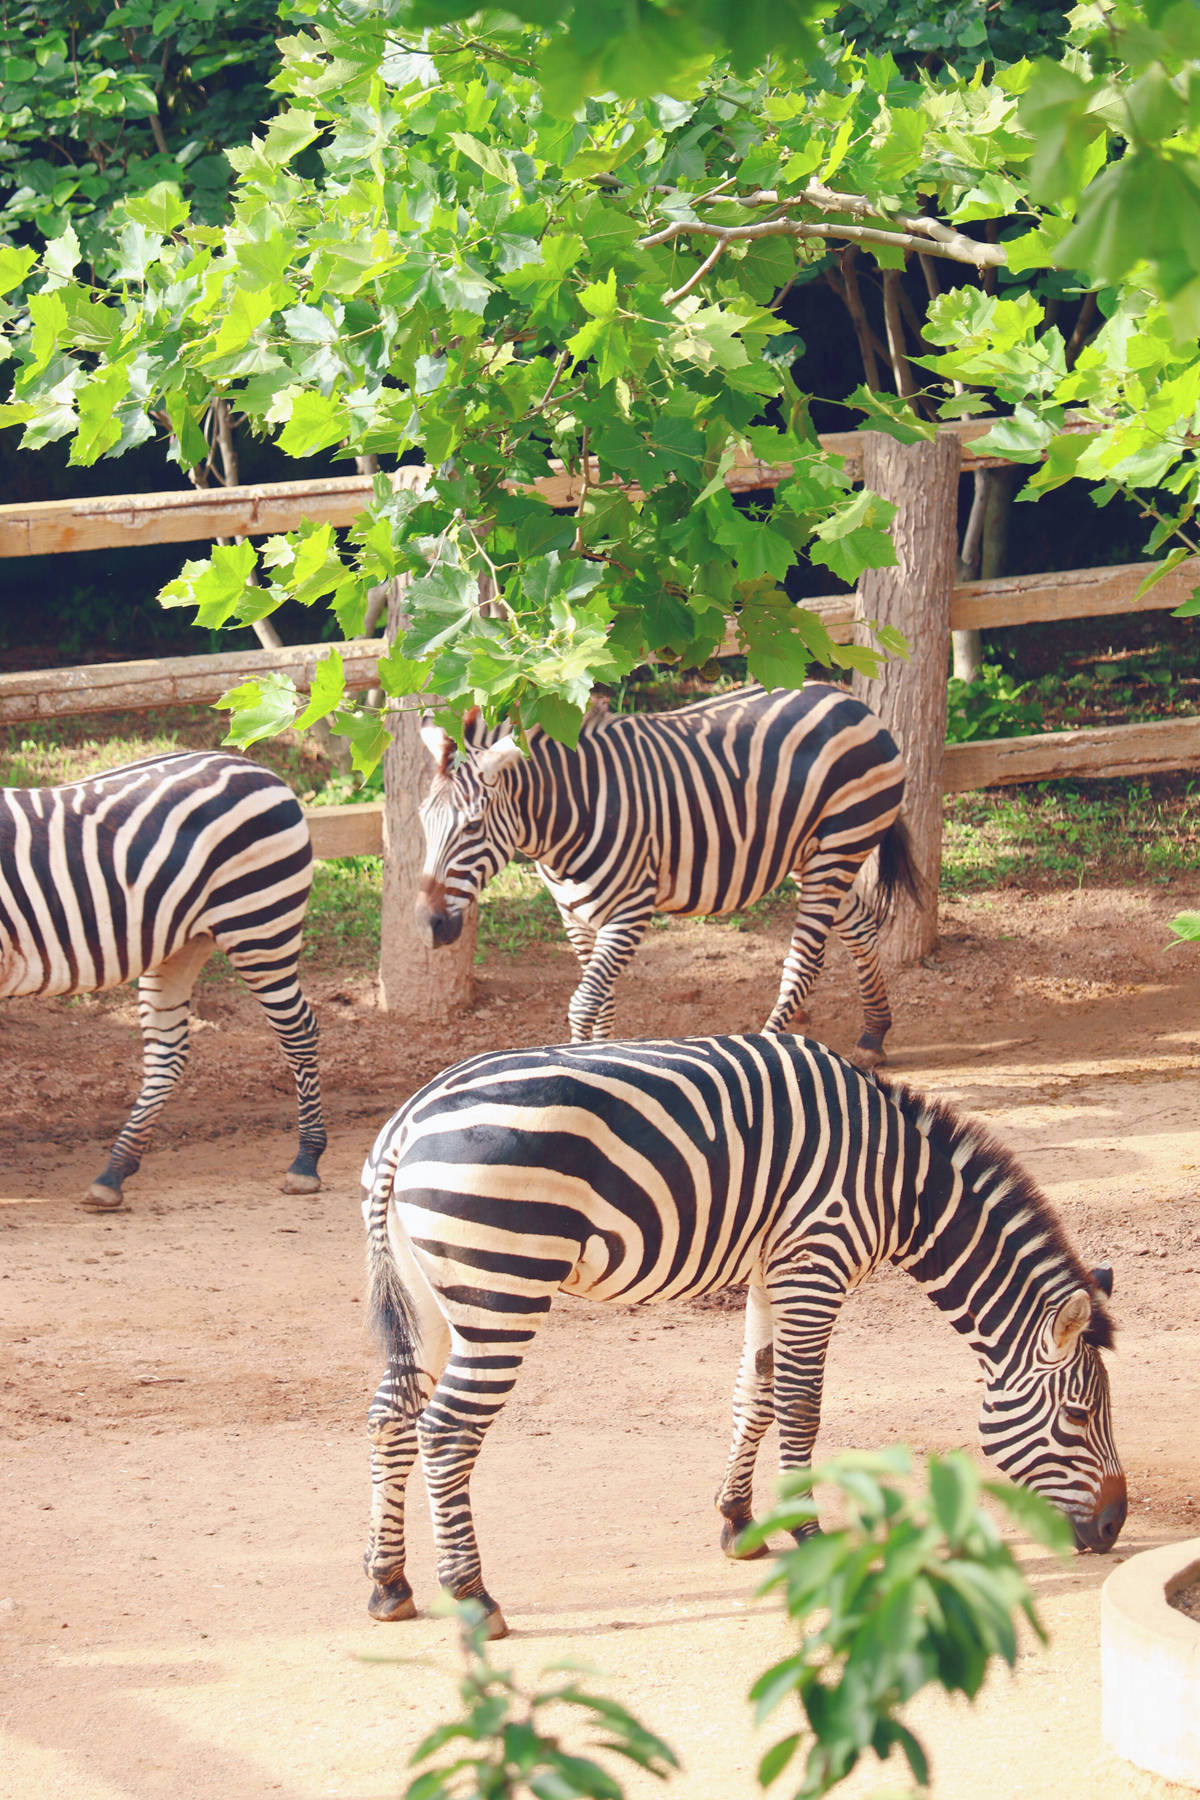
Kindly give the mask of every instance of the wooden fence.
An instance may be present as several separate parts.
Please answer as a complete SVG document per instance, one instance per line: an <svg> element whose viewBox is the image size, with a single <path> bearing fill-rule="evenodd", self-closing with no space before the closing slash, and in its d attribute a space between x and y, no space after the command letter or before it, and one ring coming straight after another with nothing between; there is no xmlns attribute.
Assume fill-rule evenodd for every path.
<svg viewBox="0 0 1200 1800"><path fill-rule="evenodd" d="M303 520L348 524L369 500L373 477L350 475L325 480L0 507L0 558L262 534L295 528ZM98 712L211 702L235 683L271 670L288 672L302 688L310 683L313 665L331 647L325 644L0 675L0 724L50 720ZM944 793L1060 777L1130 775L1200 766L1200 717L1118 727L1082 729L945 747L942 784ZM1148 565L1139 564L962 583L951 589L946 631L1168 609L1178 606L1200 579L1200 562L1185 564L1142 596L1137 593ZM322 858L379 851L384 843L381 806L310 808L314 845ZM373 687L383 639L340 644L349 691ZM857 628L854 594L806 600L838 641L849 641ZM742 457L725 478L730 489L743 492L775 486L789 471ZM1003 465L1004 459L978 454L972 444L990 428L983 419L950 428L960 445L962 472ZM577 480L553 468L533 486L552 505L569 506L578 493ZM822 444L846 456L852 473L861 473L863 433L824 435ZM390 477L396 486L420 486L424 471L405 468Z"/></svg>

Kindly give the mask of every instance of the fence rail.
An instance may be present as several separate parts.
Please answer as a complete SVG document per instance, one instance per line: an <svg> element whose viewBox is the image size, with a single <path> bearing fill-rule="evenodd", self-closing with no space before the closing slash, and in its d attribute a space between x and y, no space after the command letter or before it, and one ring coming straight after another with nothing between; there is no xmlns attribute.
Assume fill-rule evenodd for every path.
<svg viewBox="0 0 1200 1800"><path fill-rule="evenodd" d="M305 521L346 526L362 513L372 494L376 476L349 474L339 477L213 489L190 489L132 496L71 499L0 506L0 559L168 542L201 542L220 537L256 536L296 529ZM747 492L775 487L793 471L790 464L770 465L741 452L724 480L732 492ZM519 486L534 490L553 507L572 507L580 496L582 479L549 462L546 477ZM1005 459L976 453L971 445L989 431L992 420L959 422L945 428L960 439L964 468L1004 467ZM821 434L821 447L845 457L851 478L861 479L862 440L858 432ZM427 476L424 468L406 465L387 476L394 489L421 489ZM589 464L588 488L605 484L595 458ZM636 497L640 491L626 483L626 491Z"/></svg>

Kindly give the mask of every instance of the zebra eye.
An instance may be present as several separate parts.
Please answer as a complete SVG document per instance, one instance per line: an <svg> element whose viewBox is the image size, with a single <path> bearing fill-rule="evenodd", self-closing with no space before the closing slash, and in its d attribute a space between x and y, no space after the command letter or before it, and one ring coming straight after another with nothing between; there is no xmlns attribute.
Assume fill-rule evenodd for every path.
<svg viewBox="0 0 1200 1800"><path fill-rule="evenodd" d="M1079 1405L1067 1404L1061 1408L1061 1413L1066 1422L1070 1425L1077 1428L1086 1428L1090 1421L1090 1414L1087 1408Z"/></svg>

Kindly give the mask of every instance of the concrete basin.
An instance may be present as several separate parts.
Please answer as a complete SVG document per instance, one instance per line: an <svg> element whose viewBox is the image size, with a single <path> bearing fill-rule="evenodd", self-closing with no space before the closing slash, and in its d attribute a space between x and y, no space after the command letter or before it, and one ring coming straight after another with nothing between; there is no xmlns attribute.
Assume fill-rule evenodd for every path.
<svg viewBox="0 0 1200 1800"><path fill-rule="evenodd" d="M1200 1790L1200 1624L1169 1604L1169 1596L1200 1579L1200 1538L1192 1538L1133 1556L1106 1579L1101 1593L1102 1725L1104 1739L1119 1755L1142 1768Z"/></svg>

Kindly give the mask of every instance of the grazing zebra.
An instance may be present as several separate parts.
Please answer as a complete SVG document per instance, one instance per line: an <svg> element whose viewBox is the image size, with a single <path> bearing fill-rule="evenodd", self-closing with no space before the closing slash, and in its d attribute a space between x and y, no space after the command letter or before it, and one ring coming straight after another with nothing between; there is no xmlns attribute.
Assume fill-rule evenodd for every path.
<svg viewBox="0 0 1200 1800"><path fill-rule="evenodd" d="M215 947L223 950L262 1005L296 1079L300 1119L299 1151L283 1181L284 1192L311 1193L320 1188L316 1164L325 1146L316 1057L317 1024L298 983L297 957L312 875L311 845L300 805L280 778L244 758L220 752L180 752L141 761L54 789L0 788L0 996L77 994L113 988L137 976L144 1051L142 1090L105 1166L82 1203L92 1211L114 1211L123 1205L122 1182L138 1168L155 1121L187 1058L189 999L198 974Z"/></svg>
<svg viewBox="0 0 1200 1800"><path fill-rule="evenodd" d="M467 751L455 767L454 741L437 726L422 731L439 767L422 813L428 849L416 915L438 946L458 939L465 909L516 852L532 858L556 903L584 973L567 1009L573 1042L611 1036L614 981L634 955L654 912L708 916L739 911L793 875L799 886L798 914L776 1002L764 1030L786 1030L820 971L829 929L835 929L855 958L866 1023L852 1060L865 1069L879 1063L891 1018L877 953L877 932L900 884L917 893L901 809L905 775L899 751L877 717L843 690L814 682L797 691L749 687L655 716L588 716L574 751L532 729L525 758L511 735L488 733L473 714ZM852 889L861 864L876 846L880 851L880 879L870 907Z"/></svg>
<svg viewBox="0 0 1200 1800"><path fill-rule="evenodd" d="M881 1085L814 1041L782 1034L577 1046L484 1054L449 1069L414 1096L380 1132L364 1170L370 1300L389 1358L370 1416L374 1497L366 1569L375 1584L368 1610L379 1620L407 1618L416 1610L404 1572L404 1489L419 1446L429 1489L442 1585L484 1603L495 1637L507 1629L483 1582L467 1487L484 1435L512 1388L525 1353L558 1290L622 1304L671 1300L748 1282L745 1346L735 1391L733 1446L716 1501L729 1553L749 1521L756 1446L777 1415L783 1469L810 1465L818 1426L826 1348L844 1296L885 1260L909 1272L972 1345L986 1373L981 1440L1000 1468L1057 1504L1070 1518L1080 1548L1111 1549L1126 1515L1125 1482L1111 1436L1108 1381L1097 1350L1112 1341L1103 1299L1112 1282L1084 1269L1047 1202L1011 1158L977 1129L902 1087Z"/></svg>

